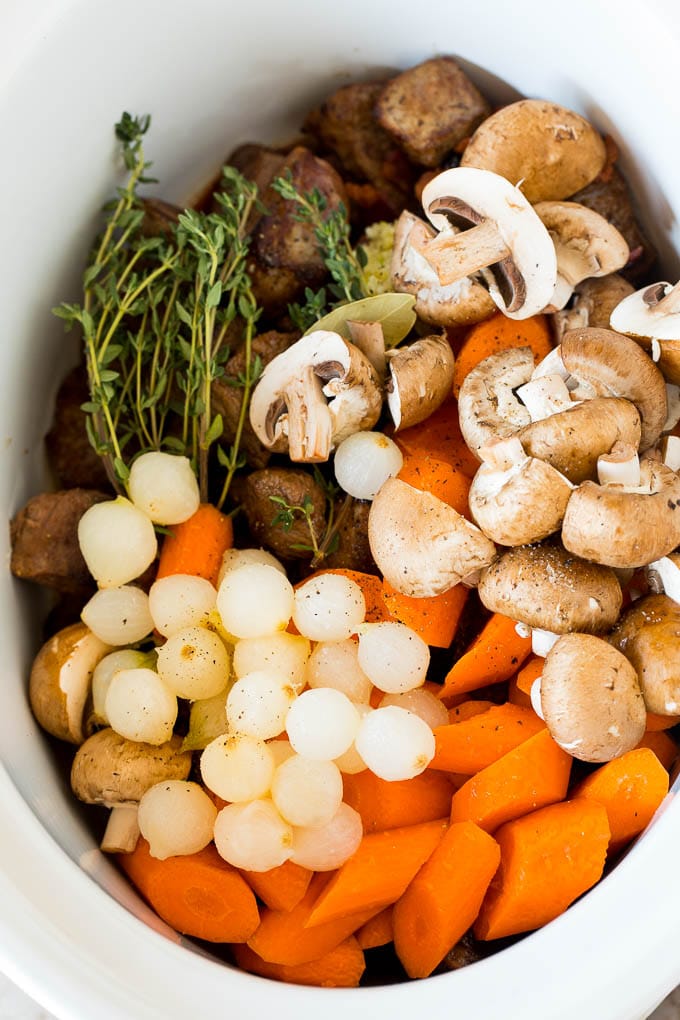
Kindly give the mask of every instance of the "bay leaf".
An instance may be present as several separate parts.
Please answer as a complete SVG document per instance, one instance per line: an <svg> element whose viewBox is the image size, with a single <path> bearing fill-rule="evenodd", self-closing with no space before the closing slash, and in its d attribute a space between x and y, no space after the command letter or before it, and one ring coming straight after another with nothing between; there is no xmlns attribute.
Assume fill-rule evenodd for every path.
<svg viewBox="0 0 680 1020"><path fill-rule="evenodd" d="M316 322L306 333L318 330L325 330L338 333L347 340L352 340L347 325L348 321L381 322L386 348L392 348L406 338L416 321L416 315L414 311L415 297L409 294L390 292L364 298L339 306Z"/></svg>

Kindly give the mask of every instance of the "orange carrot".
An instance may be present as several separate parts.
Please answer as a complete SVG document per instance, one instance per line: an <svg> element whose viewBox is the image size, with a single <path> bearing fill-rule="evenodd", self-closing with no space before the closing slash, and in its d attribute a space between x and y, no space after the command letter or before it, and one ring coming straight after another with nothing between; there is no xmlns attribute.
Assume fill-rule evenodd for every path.
<svg viewBox="0 0 680 1020"><path fill-rule="evenodd" d="M536 679L542 676L543 669L545 661L543 657L532 655L518 672L516 676L517 686L525 694L530 695L532 687Z"/></svg>
<svg viewBox="0 0 680 1020"><path fill-rule="evenodd" d="M147 841L140 837L134 852L118 855L118 862L133 883L159 916L178 932L212 942L245 942L259 926L259 914L255 895L238 871L221 858L212 844L192 855L170 857L164 860L151 857Z"/></svg>
<svg viewBox="0 0 680 1020"><path fill-rule="evenodd" d="M241 873L250 887L260 899L270 908L274 910L291 910L304 898L313 875L313 872L296 864L289 860L277 867L264 872L254 872L241 869Z"/></svg>
<svg viewBox="0 0 680 1020"><path fill-rule="evenodd" d="M365 968L365 960L363 951L355 938L350 937L322 956L307 963L295 965L277 964L265 961L246 945L233 945L234 960L241 969L260 976L288 983L330 988L357 987Z"/></svg>
<svg viewBox="0 0 680 1020"><path fill-rule="evenodd" d="M524 708L533 708L530 695L521 690L518 685L517 676L510 678L508 685L508 690L507 699L510 704Z"/></svg>
<svg viewBox="0 0 680 1020"><path fill-rule="evenodd" d="M382 588L382 596L391 618L407 625L419 634L428 645L440 648L448 648L456 631L470 590L460 583L439 595L426 598L413 598L399 593L383 579Z"/></svg>
<svg viewBox="0 0 680 1020"><path fill-rule="evenodd" d="M647 730L644 735L637 748L648 748L655 753L657 757L666 770L670 771L674 763L678 757L678 746L671 736L665 731L651 731Z"/></svg>
<svg viewBox="0 0 680 1020"><path fill-rule="evenodd" d="M420 491L428 492L452 507L460 514L470 519L468 496L471 482L467 475L428 451L419 450L405 453L403 465L397 477Z"/></svg>
<svg viewBox="0 0 680 1020"><path fill-rule="evenodd" d="M383 597L382 581L378 576L363 572L347 569L333 568L320 570L306 578L301 584L306 583L310 578L325 574L336 574L344 576L353 581L361 588L366 604L366 622L379 622L388 621L392 619Z"/></svg>
<svg viewBox="0 0 680 1020"><path fill-rule="evenodd" d="M573 796L594 801L606 808L611 834L610 850L618 850L641 832L648 824L668 792L670 776L654 753L649 748L639 748L628 752L602 765L582 781L573 791Z"/></svg>
<svg viewBox="0 0 680 1020"><path fill-rule="evenodd" d="M531 710L506 703L489 708L486 712L474 716L465 721L436 727L434 731L436 746L435 755L430 764L431 768L472 775L487 767L545 727L545 723Z"/></svg>
<svg viewBox="0 0 680 1020"><path fill-rule="evenodd" d="M451 398L422 423L395 434L394 439L405 454L412 454L418 452L429 453L439 460L445 462L471 479L479 468L479 462L466 445L460 430L457 401Z"/></svg>
<svg viewBox="0 0 680 1020"><path fill-rule="evenodd" d="M572 758L555 743L548 730L544 728L468 780L453 796L451 807L451 822L470 820L489 832L493 832L503 823L560 800L566 797Z"/></svg>
<svg viewBox="0 0 680 1020"><path fill-rule="evenodd" d="M672 728L680 722L680 715L674 715L670 716L653 713L647 713L646 724L646 729L648 732L653 731L661 731Z"/></svg>
<svg viewBox="0 0 680 1020"><path fill-rule="evenodd" d="M457 399L463 381L470 371L488 356L510 348L531 347L536 364L546 356L554 346L548 318L544 315L538 315L518 321L506 317L501 312L471 327L455 361L453 391Z"/></svg>
<svg viewBox="0 0 680 1020"><path fill-rule="evenodd" d="M501 850L501 864L489 888L473 930L479 940L490 940L536 929L557 917L576 899L599 880L603 871L609 838L609 829L606 810L599 804L581 798L545 807L504 825L494 834Z"/></svg>
<svg viewBox="0 0 680 1020"><path fill-rule="evenodd" d="M451 826L395 906L393 919L395 951L410 978L423 978L429 976L451 948L465 933L476 919L486 892L500 862L500 848L494 839L471 822L461 822Z"/></svg>
<svg viewBox="0 0 680 1020"><path fill-rule="evenodd" d="M449 723L456 723L461 722L487 711L496 705L491 701L468 699L449 709Z"/></svg>
<svg viewBox="0 0 680 1020"><path fill-rule="evenodd" d="M355 853L342 865L322 891L307 922L312 932L321 926L354 916L363 911L376 913L398 900L438 844L447 828L446 820L433 821L366 835Z"/></svg>
<svg viewBox="0 0 680 1020"><path fill-rule="evenodd" d="M382 908L382 904L359 908L340 917L335 917L313 928L309 927L310 919L320 894L330 881L333 873L319 873L314 876L303 899L290 911L263 909L259 926L247 940L249 947L266 962L279 965L294 966L311 962L328 953L346 939Z"/></svg>
<svg viewBox="0 0 680 1020"><path fill-rule="evenodd" d="M344 801L359 813L366 833L377 832L432 821L448 816L454 791L446 774L428 770L411 779L392 782L381 779L369 770L354 774L343 775Z"/></svg>
<svg viewBox="0 0 680 1020"><path fill-rule="evenodd" d="M389 944L393 939L393 906L388 906L363 925L356 933L357 940L362 949L369 949Z"/></svg>
<svg viewBox="0 0 680 1020"><path fill-rule="evenodd" d="M173 526L163 541L157 574L158 578L176 574L189 574L205 578L216 585L224 552L233 546L233 526L231 517L223 514L210 504L202 504L193 516L184 522Z"/></svg>
<svg viewBox="0 0 680 1020"><path fill-rule="evenodd" d="M487 685L507 680L515 673L531 652L531 637L522 637L517 633L515 622L503 615L494 613L488 620L481 632L468 649L453 665L446 677L439 696L445 698L475 690Z"/></svg>

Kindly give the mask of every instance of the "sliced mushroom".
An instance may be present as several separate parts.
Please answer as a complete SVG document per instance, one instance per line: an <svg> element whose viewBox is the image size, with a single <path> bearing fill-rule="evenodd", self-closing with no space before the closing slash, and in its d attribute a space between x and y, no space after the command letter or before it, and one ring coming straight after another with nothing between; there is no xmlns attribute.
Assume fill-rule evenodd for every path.
<svg viewBox="0 0 680 1020"><path fill-rule="evenodd" d="M547 726L554 740L566 751L577 759L589 762L606 762L621 755L637 746L644 735L646 720L645 704L636 671L624 655L601 638L586 634L575 633L561 636L546 656L541 681L541 709Z"/></svg>
<svg viewBox="0 0 680 1020"><path fill-rule="evenodd" d="M496 307L486 288L474 277L466 277L446 286L442 285L435 269L411 242L412 236L420 245L437 236L432 227L405 209L397 222L390 270L391 284L395 291L412 294L417 299L413 310L426 324L452 327L469 325L486 319L496 311Z"/></svg>
<svg viewBox="0 0 680 1020"><path fill-rule="evenodd" d="M442 284L447 285L481 271L494 303L509 317L521 320L539 312L550 302L557 279L556 255L549 233L523 194L500 175L471 167L459 167L444 171L425 185L422 196L422 205L429 219L440 232L436 238L426 241L412 236L411 242L435 268Z"/></svg>
<svg viewBox="0 0 680 1020"><path fill-rule="evenodd" d="M97 637L84 624L79 622L65 628L48 640L41 648L33 663L29 684L29 697L32 710L39 724L50 734L62 740L75 744L82 744L85 738L83 727L84 710L91 690L92 678L96 664L113 649Z"/></svg>
<svg viewBox="0 0 680 1020"><path fill-rule="evenodd" d="M368 523L369 541L372 554L379 569L389 584L399 592L417 598L430 597L446 591L474 572L489 564L496 555L495 546L481 531L441 500L429 493L420 491L402 480L393 477L382 486L371 506Z"/></svg>
<svg viewBox="0 0 680 1020"><path fill-rule="evenodd" d="M552 316L553 325L558 343L567 330L587 327L610 328L610 317L613 311L622 300L635 291L632 285L622 276L617 273L613 273L607 276L590 278L576 286L570 306ZM627 330L617 330L625 333Z"/></svg>
<svg viewBox="0 0 680 1020"><path fill-rule="evenodd" d="M474 477L469 493L469 505L474 521L487 536L500 545L515 546L536 542L559 530L572 489L571 483L549 464L526 455L518 439L514 437L499 442L480 451L484 461Z"/></svg>
<svg viewBox="0 0 680 1020"><path fill-rule="evenodd" d="M113 809L100 847L107 852L132 852L139 834L136 817L136 808L143 794L155 784L164 780L187 778L191 768L192 758L191 751L181 751L182 738L176 735L169 741L158 746L129 741L107 727L89 737L78 750L73 760L71 772L71 786L76 797L85 803L101 805Z"/></svg>
<svg viewBox="0 0 680 1020"><path fill-rule="evenodd" d="M549 305L544 310L552 313L565 307L576 286L584 280L593 277L602 277L615 272L626 265L629 255L628 245L619 231L602 216L587 207L574 202L540 202L533 207L550 233L555 247L557 262L557 283Z"/></svg>
<svg viewBox="0 0 680 1020"><path fill-rule="evenodd" d="M530 423L530 413L513 392L531 378L534 365L533 355L530 347L510 348L489 356L469 372L461 386L458 399L460 427L464 440L471 451L480 459L479 450L498 439L511 436Z"/></svg>
<svg viewBox="0 0 680 1020"><path fill-rule="evenodd" d="M576 555L597 563L619 568L639 568L665 556L680 544L680 476L665 465L646 458L640 464L640 484L631 489L618 485L599 485L591 481L584 481L572 492L563 521L562 538L565 547Z"/></svg>
<svg viewBox="0 0 680 1020"><path fill-rule="evenodd" d="M454 355L446 335L425 337L409 345L390 352L388 359L389 379L386 386L387 402L396 430L407 428L423 421L433 413L452 392L454 365Z"/></svg>
<svg viewBox="0 0 680 1020"><path fill-rule="evenodd" d="M610 325L612 329L632 337L646 350L651 353L667 381L676 385L680 384L680 282L674 285L666 282L659 282L624 297L611 313Z"/></svg>
<svg viewBox="0 0 680 1020"><path fill-rule="evenodd" d="M607 631L617 620L622 604L621 588L615 573L611 569L576 558L559 545L549 543L540 545L519 547L506 551L482 573L478 587L479 598L488 610L500 613L528 626L558 634L573 632L601 633Z"/></svg>
<svg viewBox="0 0 680 1020"><path fill-rule="evenodd" d="M357 431L370 428L377 422L382 404L381 386L377 373L366 356L336 333L320 330L309 333L271 361L266 367L252 394L249 419L259 440L274 452L288 452L291 460L298 462L314 462L327 460L332 449L343 439Z"/></svg>
<svg viewBox="0 0 680 1020"><path fill-rule="evenodd" d="M556 104L536 99L523 99L500 109L481 124L467 146L461 160L462 167L478 167L500 174L513 184L521 185L524 194L531 203L568 198L596 178L606 162L606 152L603 140L588 121L574 112Z"/></svg>
<svg viewBox="0 0 680 1020"><path fill-rule="evenodd" d="M379 321L347 320L347 326L353 345L363 353L375 370L380 380L384 378L386 366L386 349L385 338L382 325Z"/></svg>
<svg viewBox="0 0 680 1020"><path fill-rule="evenodd" d="M562 360L568 372L585 385L589 395L622 397L634 403L640 415L641 425L640 449L644 451L656 443L665 425L667 414L667 397L663 375L648 355L630 338L612 330L586 328L567 332L562 339L560 347Z"/></svg>
<svg viewBox="0 0 680 1020"><path fill-rule="evenodd" d="M647 710L662 715L680 715L680 671L678 667L678 650L680 639L680 607L674 600L663 594L654 594L638 600L628 609L611 635L609 640L630 662L637 672Z"/></svg>

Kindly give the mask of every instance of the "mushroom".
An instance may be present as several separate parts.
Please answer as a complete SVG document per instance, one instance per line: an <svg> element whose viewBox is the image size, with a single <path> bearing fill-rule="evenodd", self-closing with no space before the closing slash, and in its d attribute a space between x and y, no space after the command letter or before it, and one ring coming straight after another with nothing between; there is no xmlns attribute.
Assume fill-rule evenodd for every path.
<svg viewBox="0 0 680 1020"><path fill-rule="evenodd" d="M332 449L343 439L357 431L371 428L377 421L381 411L382 399L380 380L369 360L353 345L336 333L320 330L307 334L271 361L265 368L252 394L250 409L250 422L260 442L274 452L288 452L291 460L298 462L315 462L327 460Z"/></svg>
<svg viewBox="0 0 680 1020"><path fill-rule="evenodd" d="M408 346L396 349L388 354L389 379L386 385L387 404L395 426L395 430L404 429L423 421L439 407L452 391L454 368L454 355L446 335L431 335L416 341Z"/></svg>
<svg viewBox="0 0 680 1020"><path fill-rule="evenodd" d="M427 492L423 492L397 478L391 478L381 487L371 506L368 521L368 533L371 552L379 569L389 584L402 594L418 598L434 596L446 591L492 561L496 554L495 546L479 529L438 498Z"/></svg>
<svg viewBox="0 0 680 1020"><path fill-rule="evenodd" d="M589 122L575 112L553 103L535 99L524 99L501 108L481 124L472 137L461 158L461 166L482 168L499 174L521 187L524 194L531 203L568 198L596 178L605 165L606 153L604 142Z"/></svg>
<svg viewBox="0 0 680 1020"><path fill-rule="evenodd" d="M497 439L511 436L530 423L530 412L517 398L514 391L530 379L534 366L533 354L529 347L509 348L487 357L468 373L461 386L458 401L460 426L463 437L470 450L480 459L479 451Z"/></svg>
<svg viewBox="0 0 680 1020"><path fill-rule="evenodd" d="M113 649L93 634L85 624L78 622L61 630L47 641L39 651L32 665L29 684L29 697L32 710L42 728L59 739L75 744L81 744L85 738L83 727L84 710L91 690L92 677L97 663Z"/></svg>
<svg viewBox="0 0 680 1020"><path fill-rule="evenodd" d="M651 563L647 566L645 572L650 591L655 594L664 594L680 605L680 553L674 552Z"/></svg>
<svg viewBox="0 0 680 1020"><path fill-rule="evenodd" d="M576 202L560 202L552 201L535 204L534 209L548 230L555 247L557 262L557 283L549 304L543 311L554 312L563 309L577 285L587 278L606 276L624 267L628 261L629 249L625 240L618 230L598 213Z"/></svg>
<svg viewBox="0 0 680 1020"><path fill-rule="evenodd" d="M419 318L428 324L450 327L469 325L484 320L496 311L496 307L486 288L474 277L466 277L446 286L441 285L436 271L411 242L411 237L419 237L421 243L433 239L436 235L433 228L405 209L397 222L390 272L392 286L395 291L412 294L416 299L414 309Z"/></svg>
<svg viewBox="0 0 680 1020"><path fill-rule="evenodd" d="M627 658L637 672L647 710L662 715L676 715L680 713L680 671L678 667L678 650L680 638L680 606L665 594L653 594L637 600L624 614L609 638L611 644Z"/></svg>
<svg viewBox="0 0 680 1020"><path fill-rule="evenodd" d="M494 443L479 450L484 462L474 476L469 493L469 505L474 521L489 538L500 545L515 546L536 542L559 530L572 489L571 483L561 474L547 463L526 455L517 436Z"/></svg>
<svg viewBox="0 0 680 1020"><path fill-rule="evenodd" d="M382 380L385 374L386 364L386 346L382 323L378 321L358 320L347 320L346 324L352 344L366 357L376 371L378 378Z"/></svg>
<svg viewBox="0 0 680 1020"><path fill-rule="evenodd" d="M595 562L617 568L640 568L665 556L680 544L680 477L664 464L648 459L640 461L640 479L638 485L631 487L614 484L599 485L591 481L583 481L572 493L563 519L562 540L566 548L576 555Z"/></svg>
<svg viewBox="0 0 680 1020"><path fill-rule="evenodd" d="M610 396L623 397L635 404L641 419L640 449L644 451L656 443L665 425L667 414L667 398L664 378L657 366L635 341L615 331L591 327L570 331L565 334L560 345L561 357L567 371L578 380L587 396ZM578 388L573 395L580 394Z"/></svg>
<svg viewBox="0 0 680 1020"><path fill-rule="evenodd" d="M182 738L175 734L169 742L156 746L135 742L122 737L109 727L90 736L76 752L71 769L71 786L76 797L85 803L101 805L113 809L100 847L107 852L132 852L139 834L136 817L137 806L143 794L155 784L165 780L185 780L190 772L192 760L191 751L181 751Z"/></svg>
<svg viewBox="0 0 680 1020"><path fill-rule="evenodd" d="M611 313L610 324L612 329L631 337L652 354L666 380L676 385L680 384L680 282L673 285L666 282L659 282L624 297Z"/></svg>
<svg viewBox="0 0 680 1020"><path fill-rule="evenodd" d="M626 297L634 292L632 285L622 276L616 273L605 276L586 279L576 286L569 307L553 314L552 319L556 338L559 342L567 330L587 327L610 328L610 316L618 304ZM625 333L625 330L617 330Z"/></svg>
<svg viewBox="0 0 680 1020"><path fill-rule="evenodd" d="M541 679L540 698L542 714L552 737L563 749L577 759L589 762L606 762L636 747L644 735L646 720L646 710L637 673L626 657L605 640L588 634L574 633L561 636L546 656Z"/></svg>
<svg viewBox="0 0 680 1020"><path fill-rule="evenodd" d="M436 269L440 282L446 285L480 272L497 307L509 318L523 319L540 312L550 301L557 279L556 254L549 233L523 194L512 184L497 174L471 167L459 167L443 171L425 185L422 195L422 205L430 221L441 232L433 239L411 238L411 242Z"/></svg>
<svg viewBox="0 0 680 1020"><path fill-rule="evenodd" d="M514 548L506 551L482 572L478 587L479 596L484 606L491 611L500 613L530 627L561 634L574 631L601 633L611 628L618 618L622 602L621 588L615 573L611 569L576 558L558 544L545 543L539 545Z"/></svg>

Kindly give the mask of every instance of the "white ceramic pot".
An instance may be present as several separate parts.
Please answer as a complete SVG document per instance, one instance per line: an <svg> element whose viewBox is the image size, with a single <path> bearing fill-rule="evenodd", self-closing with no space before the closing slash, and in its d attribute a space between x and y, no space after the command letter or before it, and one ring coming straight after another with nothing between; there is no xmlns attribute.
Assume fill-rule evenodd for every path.
<svg viewBox="0 0 680 1020"><path fill-rule="evenodd" d="M452 53L481 68L480 83L504 97L501 80L523 93L555 99L584 113L615 138L648 227L672 275L677 272L680 156L676 115L680 101L680 19L671 0L655 4L578 0L566 5L527 0L422 0L412 9L389 0L348 0L332 6L309 0L231 2L220 0L5 0L0 11L0 102L3 320L0 344L0 503L7 518L44 483L41 444L57 379L73 353L49 308L77 292L78 275L99 208L118 174L111 128L123 109L154 114L149 150L168 199L184 199L213 172L233 145L244 140L281 140L291 135L308 106L341 83L412 64L435 53ZM39 629L35 594L1 576L3 673L0 733L0 967L59 1017L87 1020L259 1018L270 1013L303 1020L314 1017L391 1018L466 1016L478 1020L584 1017L602 1020L642 1018L680 978L680 912L676 882L680 837L680 806L668 799L662 816L615 871L562 918L496 956L457 973L399 986L340 991L283 986L240 973L187 948L161 925L147 926L150 915L100 854L26 705L26 674Z"/></svg>

